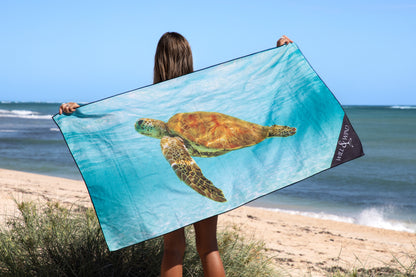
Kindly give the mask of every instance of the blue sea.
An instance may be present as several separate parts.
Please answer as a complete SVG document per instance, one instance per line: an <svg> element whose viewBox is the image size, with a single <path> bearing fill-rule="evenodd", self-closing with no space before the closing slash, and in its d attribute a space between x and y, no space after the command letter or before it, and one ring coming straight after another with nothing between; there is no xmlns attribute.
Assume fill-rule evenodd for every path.
<svg viewBox="0 0 416 277"><path fill-rule="evenodd" d="M346 106L344 108L363 144L365 156L321 173L295 184L253 201L248 205L296 214L347 222L400 231L416 232L416 106ZM58 110L60 103L26 103L0 102L0 168L30 172L79 180L82 179L78 170L57 127L51 118Z"/></svg>

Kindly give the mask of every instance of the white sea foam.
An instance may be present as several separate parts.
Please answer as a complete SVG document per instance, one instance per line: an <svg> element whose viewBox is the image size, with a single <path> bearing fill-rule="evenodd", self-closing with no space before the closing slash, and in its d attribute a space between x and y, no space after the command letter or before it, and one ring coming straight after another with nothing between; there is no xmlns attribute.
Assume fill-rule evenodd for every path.
<svg viewBox="0 0 416 277"><path fill-rule="evenodd" d="M52 115L47 115L41 114L37 112L28 110L8 110L0 109L0 117L14 118L33 119L51 119L52 117Z"/></svg>
<svg viewBox="0 0 416 277"><path fill-rule="evenodd" d="M55 131L59 132L61 130L58 128L50 128L50 131Z"/></svg>
<svg viewBox="0 0 416 277"><path fill-rule="evenodd" d="M268 208L267 210L277 211L297 215L301 215L314 218L330 220L341 222L351 223L373 227L384 229L399 231L403 231L412 233L416 233L416 223L409 223L395 220L387 219L385 215L384 209L370 208L365 209L355 216L343 216L325 213L323 212L318 213L312 212L299 211L280 209L275 208L271 209Z"/></svg>
<svg viewBox="0 0 416 277"><path fill-rule="evenodd" d="M282 209L274 208L267 208L267 210L269 210L287 213L295 215L300 215L314 218L330 220L341 222L353 223L355 222L354 218L345 216L341 216L330 214L325 213L323 212L317 213L313 212L299 211Z"/></svg>
<svg viewBox="0 0 416 277"><path fill-rule="evenodd" d="M362 225L385 229L400 231L412 232L416 232L416 228L411 224L403 222L392 220L386 218L384 209L368 208L364 210L357 216L356 223Z"/></svg>
<svg viewBox="0 0 416 277"><path fill-rule="evenodd" d="M397 105L389 107L392 109L403 109L401 110L408 109L416 109L416 106L406 106Z"/></svg>

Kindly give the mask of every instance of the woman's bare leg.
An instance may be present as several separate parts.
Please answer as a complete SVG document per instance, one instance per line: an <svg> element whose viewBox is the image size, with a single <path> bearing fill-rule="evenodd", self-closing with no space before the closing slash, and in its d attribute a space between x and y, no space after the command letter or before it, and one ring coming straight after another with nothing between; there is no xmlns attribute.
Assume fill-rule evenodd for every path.
<svg viewBox="0 0 416 277"><path fill-rule="evenodd" d="M161 277L182 277L183 267L183 260L186 244L185 237L184 228L181 228L165 235L164 236L164 252L161 267Z"/></svg>
<svg viewBox="0 0 416 277"><path fill-rule="evenodd" d="M201 259L204 271L204 277L225 277L225 273L223 265L218 249L217 240L216 236L218 216L215 216L196 223L194 225L196 237L196 242L197 250Z"/></svg>

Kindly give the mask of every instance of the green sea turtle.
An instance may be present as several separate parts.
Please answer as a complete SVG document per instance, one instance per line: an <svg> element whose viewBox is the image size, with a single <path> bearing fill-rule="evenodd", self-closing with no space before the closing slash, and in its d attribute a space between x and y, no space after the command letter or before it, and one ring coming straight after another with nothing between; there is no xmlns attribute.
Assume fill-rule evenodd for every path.
<svg viewBox="0 0 416 277"><path fill-rule="evenodd" d="M231 151L251 146L259 143L265 139L271 137L286 137L296 134L296 128L285 126L276 125L270 126L264 126L249 122L227 115L215 112L200 112L180 113L176 114L169 119L167 123L159 120L144 118L138 119L135 124L135 128L140 134L160 139L161 148L163 154L179 178L193 189L202 195L219 202L226 202L223 192L212 184L203 174L201 170L191 156L198 157L213 157L221 155Z"/></svg>

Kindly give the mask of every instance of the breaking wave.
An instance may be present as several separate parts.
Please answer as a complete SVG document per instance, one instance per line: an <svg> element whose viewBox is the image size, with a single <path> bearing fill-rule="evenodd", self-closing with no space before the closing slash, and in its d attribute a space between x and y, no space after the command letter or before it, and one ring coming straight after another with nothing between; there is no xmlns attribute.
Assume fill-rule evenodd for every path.
<svg viewBox="0 0 416 277"><path fill-rule="evenodd" d="M391 230L399 231L403 231L412 233L416 233L416 224L407 222L389 219L386 217L384 208L367 208L363 210L357 214L352 216L346 216L330 214L322 212L318 213L314 212L299 211L274 208L265 208L269 210L281 212L297 215L301 215L314 218L350 223L372 227Z"/></svg>
<svg viewBox="0 0 416 277"><path fill-rule="evenodd" d="M38 112L27 110L10 110L0 109L0 117L13 118L33 119L51 119L53 115L49 115L41 114Z"/></svg>
<svg viewBox="0 0 416 277"><path fill-rule="evenodd" d="M406 106L396 105L394 106L390 106L390 109L400 109L404 110L411 109L416 109L416 106Z"/></svg>

